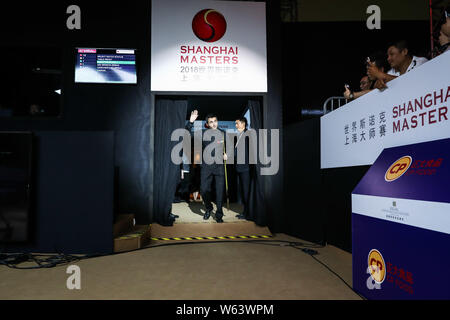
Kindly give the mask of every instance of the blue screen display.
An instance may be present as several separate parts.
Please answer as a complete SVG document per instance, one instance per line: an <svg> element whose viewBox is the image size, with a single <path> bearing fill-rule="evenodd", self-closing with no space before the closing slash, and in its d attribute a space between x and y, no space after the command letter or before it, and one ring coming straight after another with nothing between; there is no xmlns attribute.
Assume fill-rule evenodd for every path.
<svg viewBox="0 0 450 320"><path fill-rule="evenodd" d="M131 84L137 84L136 67L136 52L132 49L106 49L84 48L76 48L75 83L108 83Z"/></svg>

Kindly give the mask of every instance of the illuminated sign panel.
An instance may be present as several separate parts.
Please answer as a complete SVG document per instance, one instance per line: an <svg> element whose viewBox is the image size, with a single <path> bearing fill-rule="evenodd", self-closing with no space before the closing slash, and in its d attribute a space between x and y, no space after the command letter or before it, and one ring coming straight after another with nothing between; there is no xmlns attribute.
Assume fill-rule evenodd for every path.
<svg viewBox="0 0 450 320"><path fill-rule="evenodd" d="M151 61L151 91L172 91L229 92L267 92L266 23L265 2L213 1L154 0L152 4Z"/></svg>

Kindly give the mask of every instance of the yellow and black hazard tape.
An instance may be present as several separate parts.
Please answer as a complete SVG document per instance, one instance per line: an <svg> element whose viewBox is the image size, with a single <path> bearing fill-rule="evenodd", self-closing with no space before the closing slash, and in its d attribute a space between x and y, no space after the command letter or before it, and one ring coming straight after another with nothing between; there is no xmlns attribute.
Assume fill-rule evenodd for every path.
<svg viewBox="0 0 450 320"><path fill-rule="evenodd" d="M273 237L272 235L256 235L246 236L242 235L244 236L222 236L200 237L184 237L162 238L158 238L152 237L151 240L154 241L180 241L191 240L189 241L196 240L225 240L246 239L267 239Z"/></svg>
<svg viewBox="0 0 450 320"><path fill-rule="evenodd" d="M122 240L136 238L143 236L147 231L148 230L144 230L130 234L127 234L123 236L117 238L115 239Z"/></svg>

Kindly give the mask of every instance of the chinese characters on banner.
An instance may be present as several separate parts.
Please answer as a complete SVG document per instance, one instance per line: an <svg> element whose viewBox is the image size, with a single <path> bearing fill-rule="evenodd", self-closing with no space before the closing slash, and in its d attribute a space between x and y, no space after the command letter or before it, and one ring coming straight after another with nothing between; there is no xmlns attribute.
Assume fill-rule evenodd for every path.
<svg viewBox="0 0 450 320"><path fill-rule="evenodd" d="M387 282L393 284L400 289L405 291L410 294L414 294L413 286L414 282L413 278L413 274L409 271L398 267L387 261Z"/></svg>
<svg viewBox="0 0 450 320"><path fill-rule="evenodd" d="M386 112L382 110L377 116L372 114L367 117L360 119L357 121L352 121L351 124L345 124L344 129L345 137L345 141L344 145L348 145L356 143L362 143L368 140L385 137L387 133L386 126Z"/></svg>
<svg viewBox="0 0 450 320"><path fill-rule="evenodd" d="M238 75L239 71L239 67L232 67L228 66L224 67L212 66L196 66L182 65L182 63L179 67L180 75L180 80L184 82L195 81L209 81L233 79Z"/></svg>
<svg viewBox="0 0 450 320"><path fill-rule="evenodd" d="M448 66L450 62L450 52L437 57L388 83L388 88L384 90L373 90L369 93L362 96L331 112L325 113L320 120L320 138L321 169L368 165L372 165L383 149L398 146L450 138L450 91Z"/></svg>

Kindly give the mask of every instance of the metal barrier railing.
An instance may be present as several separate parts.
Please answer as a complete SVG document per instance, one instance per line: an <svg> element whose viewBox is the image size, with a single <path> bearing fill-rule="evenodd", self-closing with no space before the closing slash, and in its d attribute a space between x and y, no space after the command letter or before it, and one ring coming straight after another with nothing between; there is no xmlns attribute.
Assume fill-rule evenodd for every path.
<svg viewBox="0 0 450 320"><path fill-rule="evenodd" d="M334 110L335 104L337 104L337 108L341 107L341 106L346 104L348 101L345 97L337 96L331 96L333 97L329 97L324 103L323 108L323 114L325 114ZM328 105L331 104L331 107L329 111L328 109Z"/></svg>
<svg viewBox="0 0 450 320"><path fill-rule="evenodd" d="M322 112L324 111L317 109L301 109L301 117L306 119L307 118L311 118L320 117L325 114Z"/></svg>

